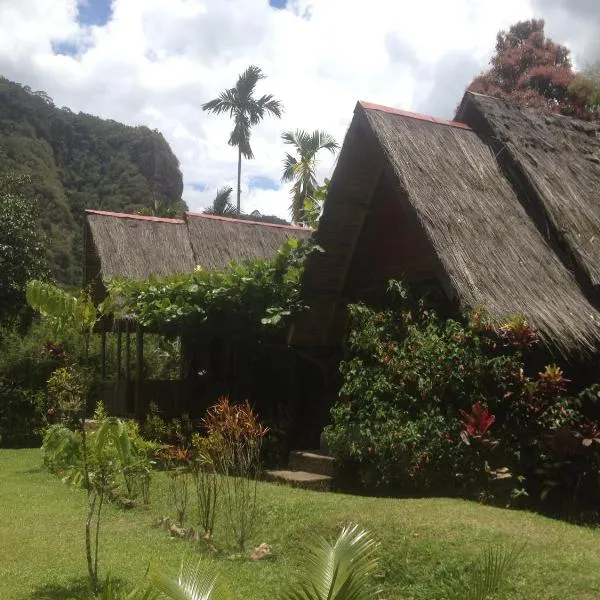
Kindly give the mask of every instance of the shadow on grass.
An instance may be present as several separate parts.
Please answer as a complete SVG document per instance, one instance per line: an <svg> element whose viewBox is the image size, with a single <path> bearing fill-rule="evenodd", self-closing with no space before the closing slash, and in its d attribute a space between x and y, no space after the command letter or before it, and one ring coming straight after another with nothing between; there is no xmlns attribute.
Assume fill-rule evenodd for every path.
<svg viewBox="0 0 600 600"><path fill-rule="evenodd" d="M94 598L89 586L89 581L87 577L81 577L72 580L65 585L51 583L43 586L35 590L28 600L90 600ZM125 586L125 581L117 578L111 579L117 587Z"/></svg>

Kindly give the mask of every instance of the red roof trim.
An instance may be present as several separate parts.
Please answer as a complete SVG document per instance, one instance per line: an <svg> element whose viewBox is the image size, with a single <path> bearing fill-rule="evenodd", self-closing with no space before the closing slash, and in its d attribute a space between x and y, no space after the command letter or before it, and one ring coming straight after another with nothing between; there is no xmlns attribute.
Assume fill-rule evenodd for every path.
<svg viewBox="0 0 600 600"><path fill-rule="evenodd" d="M209 214L188 211L184 215L194 217L198 217L215 220L225 221L235 223L257 225L267 227L279 228L291 230L304 231L312 232L313 230L310 228L296 226L262 222L258 221L248 220Z"/></svg>
<svg viewBox="0 0 600 600"><path fill-rule="evenodd" d="M119 218L123 218L157 222L181 224L185 223L185 221L180 219L166 218L146 215L142 215L104 211L89 209L85 209L86 214L93 214L103 216L107 216Z"/></svg>
<svg viewBox="0 0 600 600"><path fill-rule="evenodd" d="M470 126L464 123L456 121L450 121L431 116L402 110L395 108L384 106L363 101L359 101L359 105L364 109L369 110L375 110L399 116L406 117L442 125L463 129L471 131L472 130Z"/></svg>

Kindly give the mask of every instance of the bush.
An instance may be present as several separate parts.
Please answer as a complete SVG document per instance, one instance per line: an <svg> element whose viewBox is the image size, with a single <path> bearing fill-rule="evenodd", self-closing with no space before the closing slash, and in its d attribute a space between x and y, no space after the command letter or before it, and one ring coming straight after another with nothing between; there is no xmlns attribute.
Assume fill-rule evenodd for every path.
<svg viewBox="0 0 600 600"><path fill-rule="evenodd" d="M27 336L23 336L16 331L0 328L0 445L13 447L37 445L41 442L41 432L46 423L47 411L49 407L45 392L46 382L52 373L61 363L61 357L49 346L44 346L45 333L38 325L34 325Z"/></svg>
<svg viewBox="0 0 600 600"><path fill-rule="evenodd" d="M522 317L513 317L503 324L495 323L480 308L461 320L440 318L424 301L413 301L401 285L394 282L394 308L379 312L358 304L350 307L351 329L348 340L348 358L340 364L343 381L339 401L331 408L331 424L325 431L330 449L342 462L354 462L362 485L390 492L412 494L458 494L483 500L512 504L528 496L531 503L556 511L600 500L600 429L597 424L600 387L592 388L573 398L567 395L569 381L557 365L549 365L536 375L526 375L538 336Z"/></svg>

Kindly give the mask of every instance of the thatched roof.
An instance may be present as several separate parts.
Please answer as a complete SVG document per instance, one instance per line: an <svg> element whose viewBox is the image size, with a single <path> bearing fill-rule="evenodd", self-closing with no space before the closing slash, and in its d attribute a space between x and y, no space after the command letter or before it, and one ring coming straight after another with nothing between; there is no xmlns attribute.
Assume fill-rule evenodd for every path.
<svg viewBox="0 0 600 600"><path fill-rule="evenodd" d="M501 164L510 171L511 177L520 187L522 198L541 231L558 247L563 246L572 267L582 279L600 287L600 123L591 123L568 117L543 113L530 109L523 109L496 98L472 93L466 93L457 117L467 121L480 133L490 137Z"/></svg>
<svg viewBox="0 0 600 600"><path fill-rule="evenodd" d="M95 298L102 296L102 282L118 276L141 280L148 279L151 275L160 276L190 272L198 266L208 269L225 268L232 262L272 257L288 238L294 237L307 238L313 233L310 229L264 223L186 212L184 220L90 210L86 210L85 251L85 283L95 285Z"/></svg>
<svg viewBox="0 0 600 600"><path fill-rule="evenodd" d="M161 276L192 271L196 265L184 220L87 210L86 219L90 235L88 239L92 244L86 262L91 268L94 259L99 260L99 270L104 281L118 276L141 280L147 279L152 275ZM86 271L89 276L93 273Z"/></svg>
<svg viewBox="0 0 600 600"><path fill-rule="evenodd" d="M338 330L340 309L347 300L361 299L360 293L369 278L377 282L382 292L384 279L393 277L416 281L431 278L441 283L448 297L456 300L464 308L484 304L491 313L501 316L523 313L540 331L545 341L565 354L574 351L591 352L600 347L600 314L589 302L577 282L530 217L496 159L493 146L464 123L444 121L366 103L358 103L332 179L316 240L326 253L312 257L307 267L303 289L314 308L296 327L292 340L301 345L334 343Z"/></svg>
<svg viewBox="0 0 600 600"><path fill-rule="evenodd" d="M311 229L252 221L188 212L186 218L190 241L197 263L207 269L221 269L226 267L232 262L238 263L246 260L259 259L275 256L279 248L290 238L308 238L312 233Z"/></svg>

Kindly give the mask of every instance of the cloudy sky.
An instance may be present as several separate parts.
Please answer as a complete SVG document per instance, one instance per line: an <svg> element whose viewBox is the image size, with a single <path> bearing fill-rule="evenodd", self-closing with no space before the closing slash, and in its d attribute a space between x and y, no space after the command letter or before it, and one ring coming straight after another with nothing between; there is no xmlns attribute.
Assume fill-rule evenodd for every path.
<svg viewBox="0 0 600 600"><path fill-rule="evenodd" d="M547 35L571 48L577 66L600 59L600 0L368 0L140 0L0 0L0 74L49 94L56 104L134 125L141 124L161 130L180 160L185 185L184 198L196 211L210 203L217 187L235 183L237 152L226 144L231 125L226 117L209 116L199 106L236 82L237 75L250 64L258 64L269 77L260 83L258 93L273 93L286 106L283 119L264 121L253 133L254 160L243 165L243 210L288 216L289 190L279 182L285 146L280 142L281 131L298 128L327 130L341 141L359 99L449 118L471 78L487 66L497 31L516 21L533 17L545 17ZM334 165L330 156L322 155L321 174L328 175Z"/></svg>

